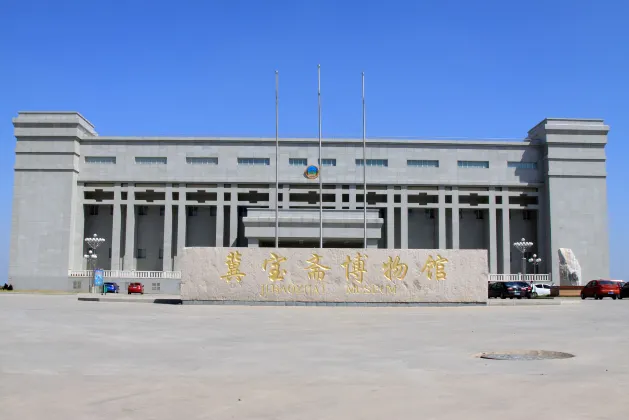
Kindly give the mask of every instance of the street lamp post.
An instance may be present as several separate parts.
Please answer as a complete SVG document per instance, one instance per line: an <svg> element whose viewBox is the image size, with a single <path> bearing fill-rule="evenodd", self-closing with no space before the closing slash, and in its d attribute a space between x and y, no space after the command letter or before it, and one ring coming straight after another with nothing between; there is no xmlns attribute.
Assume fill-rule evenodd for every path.
<svg viewBox="0 0 629 420"><path fill-rule="evenodd" d="M522 256L522 274L526 274L526 252L533 246L533 242L527 242L525 238L522 238L520 242L516 242L512 245L521 252Z"/></svg>
<svg viewBox="0 0 629 420"><path fill-rule="evenodd" d="M542 259L535 254L533 254L532 258L529 258L529 263L532 263L534 268L534 274L537 274L537 269L539 264L541 263Z"/></svg>
<svg viewBox="0 0 629 420"><path fill-rule="evenodd" d="M97 259L97 255L95 252L100 245L105 242L105 239L97 236L95 233L92 237L85 238L85 243L89 246L88 254L85 254L84 257L88 264L88 269L91 270L91 274L90 287L93 294L95 291L94 281Z"/></svg>

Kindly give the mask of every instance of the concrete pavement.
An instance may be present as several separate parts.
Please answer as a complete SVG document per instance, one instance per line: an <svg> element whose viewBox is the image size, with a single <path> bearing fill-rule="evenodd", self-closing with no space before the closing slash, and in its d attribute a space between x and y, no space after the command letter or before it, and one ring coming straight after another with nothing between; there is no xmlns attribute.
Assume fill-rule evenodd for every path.
<svg viewBox="0 0 629 420"><path fill-rule="evenodd" d="M0 295L0 420L50 418L79 419L357 419L410 418L433 419L626 419L625 395L629 385L629 336L626 331L629 301L585 301L578 304L554 306L415 308L375 307L353 308L96 304L77 301L76 296ZM477 353L511 349L555 350L576 354L573 359L519 362L482 360L474 357Z"/></svg>

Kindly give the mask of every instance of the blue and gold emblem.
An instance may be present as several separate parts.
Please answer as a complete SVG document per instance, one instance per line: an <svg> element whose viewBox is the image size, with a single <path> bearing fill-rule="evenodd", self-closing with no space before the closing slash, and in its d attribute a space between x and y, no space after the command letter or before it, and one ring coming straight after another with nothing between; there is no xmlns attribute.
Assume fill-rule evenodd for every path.
<svg viewBox="0 0 629 420"><path fill-rule="evenodd" d="M306 169L304 173L304 176L309 179L314 179L318 178L319 174L319 169L317 166L311 165L306 168Z"/></svg>

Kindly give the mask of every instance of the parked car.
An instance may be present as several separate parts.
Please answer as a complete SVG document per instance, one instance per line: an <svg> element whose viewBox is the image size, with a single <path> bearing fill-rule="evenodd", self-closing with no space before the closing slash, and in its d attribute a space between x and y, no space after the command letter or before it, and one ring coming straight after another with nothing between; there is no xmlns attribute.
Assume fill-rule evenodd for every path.
<svg viewBox="0 0 629 420"><path fill-rule="evenodd" d="M524 293L523 297L529 298L533 297L533 285L529 283L522 281L520 282L513 282L513 283L518 285Z"/></svg>
<svg viewBox="0 0 629 420"><path fill-rule="evenodd" d="M514 297L520 299L523 297L530 297L530 289L528 285L524 282L495 282L489 284L488 291L488 298L499 298L506 299L507 297L513 299Z"/></svg>
<svg viewBox="0 0 629 420"><path fill-rule="evenodd" d="M620 290L620 292L618 298L621 299L628 297L629 299L629 282L625 283L624 283Z"/></svg>
<svg viewBox="0 0 629 420"><path fill-rule="evenodd" d="M539 296L550 296L551 292L551 289L552 285L550 284L534 284L533 287L533 293L536 293L538 297Z"/></svg>
<svg viewBox="0 0 629 420"><path fill-rule="evenodd" d="M128 286L128 294L136 293L143 294L144 290L143 284L141 283L130 283Z"/></svg>
<svg viewBox="0 0 629 420"><path fill-rule="evenodd" d="M119 286L117 283L113 282L108 282L104 283L104 289L105 293L119 293Z"/></svg>
<svg viewBox="0 0 629 420"><path fill-rule="evenodd" d="M597 300L602 299L605 297L610 297L615 300L620 294L621 289L618 281L606 280L600 279L602 280L593 280L587 283L583 288L580 295L583 300L589 297L592 297Z"/></svg>

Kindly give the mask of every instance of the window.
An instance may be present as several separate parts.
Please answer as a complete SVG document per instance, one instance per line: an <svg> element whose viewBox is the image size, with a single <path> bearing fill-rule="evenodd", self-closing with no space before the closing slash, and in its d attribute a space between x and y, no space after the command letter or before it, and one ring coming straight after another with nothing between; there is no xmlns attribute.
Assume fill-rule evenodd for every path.
<svg viewBox="0 0 629 420"><path fill-rule="evenodd" d="M218 158L216 157L186 157L186 162L187 164L208 165L217 165L218 163Z"/></svg>
<svg viewBox="0 0 629 420"><path fill-rule="evenodd" d="M82 281L80 280L77 280L73 281L73 289L76 290L80 290L82 287Z"/></svg>
<svg viewBox="0 0 629 420"><path fill-rule="evenodd" d="M289 158L289 165L294 166L307 166L307 159L303 158Z"/></svg>
<svg viewBox="0 0 629 420"><path fill-rule="evenodd" d="M160 291L161 289L161 285L158 281L157 283L152 283L151 291Z"/></svg>
<svg viewBox="0 0 629 420"><path fill-rule="evenodd" d="M137 258L140 259L145 259L146 257L146 249L137 248Z"/></svg>
<svg viewBox="0 0 629 420"><path fill-rule="evenodd" d="M437 160L407 160L407 166L415 167L430 168L438 168L439 166L439 161Z"/></svg>
<svg viewBox="0 0 629 420"><path fill-rule="evenodd" d="M198 207L194 206L191 206L187 208L188 210L188 216L192 217L197 216L198 212Z"/></svg>
<svg viewBox="0 0 629 420"><path fill-rule="evenodd" d="M112 248L109 248L109 250L108 254L110 259L112 258Z"/></svg>
<svg viewBox="0 0 629 420"><path fill-rule="evenodd" d="M533 170L537 169L537 162L521 162L511 161L507 162L507 168L524 169L529 169Z"/></svg>
<svg viewBox="0 0 629 420"><path fill-rule="evenodd" d="M487 161L458 161L458 167L461 168L481 168L488 169L489 167L489 162Z"/></svg>
<svg viewBox="0 0 629 420"><path fill-rule="evenodd" d="M336 166L336 159L325 159L325 158L320 161L323 162L319 164L322 166Z"/></svg>
<svg viewBox="0 0 629 420"><path fill-rule="evenodd" d="M91 216L97 216L99 213L99 206L95 205L89 205L88 208L88 214Z"/></svg>
<svg viewBox="0 0 629 420"><path fill-rule="evenodd" d="M425 217L428 219L435 219L435 209L425 209Z"/></svg>
<svg viewBox="0 0 629 420"><path fill-rule="evenodd" d="M116 157L110 156L85 156L85 163L92 164L116 164Z"/></svg>
<svg viewBox="0 0 629 420"><path fill-rule="evenodd" d="M141 216L147 216L148 214L148 206L138 206L138 215Z"/></svg>
<svg viewBox="0 0 629 420"><path fill-rule="evenodd" d="M474 210L476 219L479 220L480 220L484 219L484 215L482 210Z"/></svg>
<svg viewBox="0 0 629 420"><path fill-rule="evenodd" d="M165 206L160 206L160 216L164 216L165 214Z"/></svg>
<svg viewBox="0 0 629 420"><path fill-rule="evenodd" d="M532 212L529 210L523 210L522 212L522 216L523 220L532 220Z"/></svg>
<svg viewBox="0 0 629 420"><path fill-rule="evenodd" d="M269 166L270 164L270 159L268 158L238 158L238 165L244 165Z"/></svg>
<svg viewBox="0 0 629 420"><path fill-rule="evenodd" d="M165 157L135 157L135 163L137 164L152 165L163 165L167 164L167 158Z"/></svg>
<svg viewBox="0 0 629 420"><path fill-rule="evenodd" d="M163 259L163 248L160 248L159 250L159 254L158 258L161 259Z"/></svg>
<svg viewBox="0 0 629 420"><path fill-rule="evenodd" d="M386 159L367 159L367 166L371 166L388 167L388 160ZM365 164L364 163L363 159L356 159L355 162L356 166L362 166Z"/></svg>

